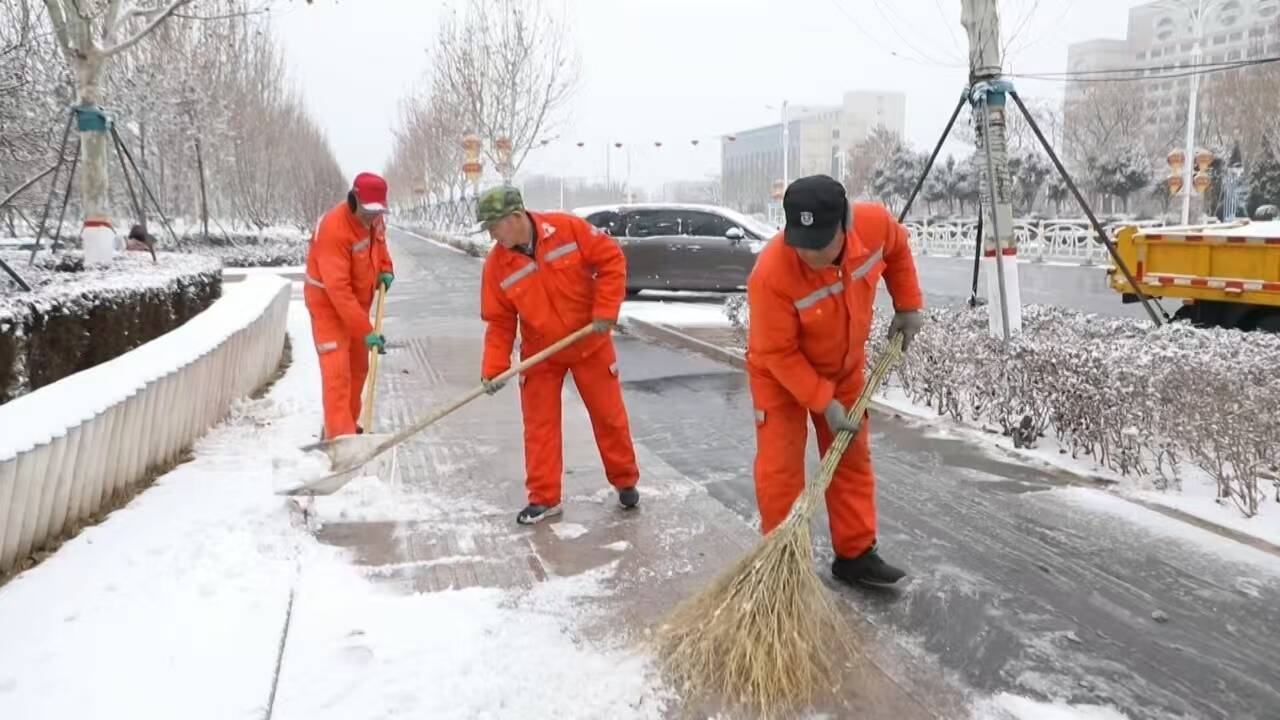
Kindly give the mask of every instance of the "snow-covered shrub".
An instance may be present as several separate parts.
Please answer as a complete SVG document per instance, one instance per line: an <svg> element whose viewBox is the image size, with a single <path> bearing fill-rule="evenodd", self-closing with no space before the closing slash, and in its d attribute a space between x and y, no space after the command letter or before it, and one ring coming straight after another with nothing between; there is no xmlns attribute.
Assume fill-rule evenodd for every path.
<svg viewBox="0 0 1280 720"><path fill-rule="evenodd" d="M1056 308L1028 307L1024 314L1024 332L1005 348L987 332L986 310L948 309L928 310L929 321L897 373L910 399L957 419L993 424L1021 445L1051 431L1072 456L1085 455L1120 475L1150 478L1157 487L1179 487L1179 464L1187 461L1218 480L1221 501L1232 501L1247 515L1256 514L1265 482L1280 456L1280 385L1273 380L1280 363L1280 336L1198 329L1177 323L1155 331L1141 321L1091 316ZM884 344L882 316L871 339L876 351Z"/></svg>
<svg viewBox="0 0 1280 720"><path fill-rule="evenodd" d="M1256 514L1270 481L1280 503L1280 382L1275 381L1280 363L1280 335L1199 329L1178 323L1155 330L1140 320L1093 316L1053 307L1024 307L1024 330L1007 347L989 334L987 309L945 308L924 310L927 323L893 377L911 401L954 420L989 426L1009 437L1016 447L1030 447L1050 433L1072 457L1088 457L1117 474L1147 479L1159 489L1179 488L1184 467L1192 465L1217 480L1219 501L1234 503L1246 516ZM867 351L871 359L884 349L889 315L883 311L876 316ZM735 326L745 328L748 320L745 305L726 305L726 312Z"/></svg>
<svg viewBox="0 0 1280 720"><path fill-rule="evenodd" d="M746 347L746 335L748 320L746 294L735 294L727 297L724 302L723 309L735 333L735 338L741 347Z"/></svg>
<svg viewBox="0 0 1280 720"><path fill-rule="evenodd" d="M199 231L191 230L183 233L176 244L162 236L158 248L179 252L218 257L226 267L274 267L303 265L306 260L311 231L304 232L292 227L270 227L260 230L211 230L207 242Z"/></svg>
<svg viewBox="0 0 1280 720"><path fill-rule="evenodd" d="M215 259L201 256L160 253L155 264L147 253L126 253L106 268L86 268L79 254L41 255L34 266L27 264L27 253L5 252L2 257L33 287L33 293L22 292L4 276L0 281L0 404L76 372L110 360L178 326L212 304L221 294L221 264Z"/></svg>

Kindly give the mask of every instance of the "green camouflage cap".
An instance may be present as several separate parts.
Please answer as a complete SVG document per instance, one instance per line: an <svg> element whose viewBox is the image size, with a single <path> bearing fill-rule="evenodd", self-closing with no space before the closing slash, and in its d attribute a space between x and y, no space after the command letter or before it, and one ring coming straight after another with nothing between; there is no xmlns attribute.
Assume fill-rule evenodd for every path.
<svg viewBox="0 0 1280 720"><path fill-rule="evenodd" d="M525 210L521 194L517 188L509 185L503 185L486 190L479 198L477 204L477 217L481 230L486 230L493 224L505 217Z"/></svg>

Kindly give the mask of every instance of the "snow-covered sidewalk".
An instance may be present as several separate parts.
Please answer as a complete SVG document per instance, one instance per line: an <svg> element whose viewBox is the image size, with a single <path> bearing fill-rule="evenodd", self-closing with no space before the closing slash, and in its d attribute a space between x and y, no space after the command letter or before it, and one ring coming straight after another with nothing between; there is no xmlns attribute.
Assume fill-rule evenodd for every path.
<svg viewBox="0 0 1280 720"><path fill-rule="evenodd" d="M170 473L100 525L85 530L42 563L0 589L0 718L263 718L275 694L272 718L455 717L561 717L571 709L581 717L658 717L666 697L641 653L587 641L577 629L590 614L578 601L598 595L617 562L580 576L548 580L531 593L488 588L405 594L356 569L342 550L316 541L274 490L273 466L286 468L297 459L296 446L312 440L318 416L318 372L305 311L295 302L289 315L294 365L263 399L247 401L195 447L195 459ZM350 496L330 498L317 509L339 515L366 512L378 505L414 512L377 481L368 480ZM278 687L274 683L292 596L292 615ZM580 692L582 679L593 678L593 692Z"/></svg>

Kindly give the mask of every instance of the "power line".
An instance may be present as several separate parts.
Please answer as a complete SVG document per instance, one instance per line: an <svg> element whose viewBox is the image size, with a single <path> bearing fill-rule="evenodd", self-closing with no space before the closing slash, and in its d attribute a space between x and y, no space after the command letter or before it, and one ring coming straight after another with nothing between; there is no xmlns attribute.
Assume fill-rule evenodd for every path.
<svg viewBox="0 0 1280 720"><path fill-rule="evenodd" d="M1237 66L1243 63L1265 63L1280 60L1280 56L1233 60L1156 66L1139 66L1119 68L1057 72L1029 72L1021 74L1042 77L1082 78L1097 75L1135 73L1159 71L1187 71L1199 69L1229 68Z"/></svg>
<svg viewBox="0 0 1280 720"><path fill-rule="evenodd" d="M877 10L884 19L890 30L910 49L929 61L939 65L952 64L959 64L955 58L946 58L945 62L929 55L908 40L898 29L898 24L904 22L902 18L891 5L884 4L879 0L872 0ZM926 46L938 45L938 43L926 43Z"/></svg>
<svg viewBox="0 0 1280 720"><path fill-rule="evenodd" d="M953 64L938 63L904 55L887 47L877 38L862 27L848 12L838 0L828 0L859 33L865 37L887 54L900 59L922 65L929 65L950 68L961 67Z"/></svg>
<svg viewBox="0 0 1280 720"><path fill-rule="evenodd" d="M1109 83L1142 82L1181 78L1203 75L1280 62L1280 57L1266 58L1236 62L1232 64L1224 64L1196 70L1158 75L1123 77L1089 77L1055 76L1028 74L1007 74L1006 77L1047 81L1089 83Z"/></svg>

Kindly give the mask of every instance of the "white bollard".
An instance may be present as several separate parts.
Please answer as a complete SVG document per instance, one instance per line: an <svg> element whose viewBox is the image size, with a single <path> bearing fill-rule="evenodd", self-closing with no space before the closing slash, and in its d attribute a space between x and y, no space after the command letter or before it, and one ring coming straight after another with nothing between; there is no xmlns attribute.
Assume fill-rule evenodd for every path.
<svg viewBox="0 0 1280 720"><path fill-rule="evenodd" d="M113 228L108 225L96 224L94 225L86 225L82 230L82 238L85 263L91 265L102 265L109 264L113 261L116 245L116 234Z"/></svg>

